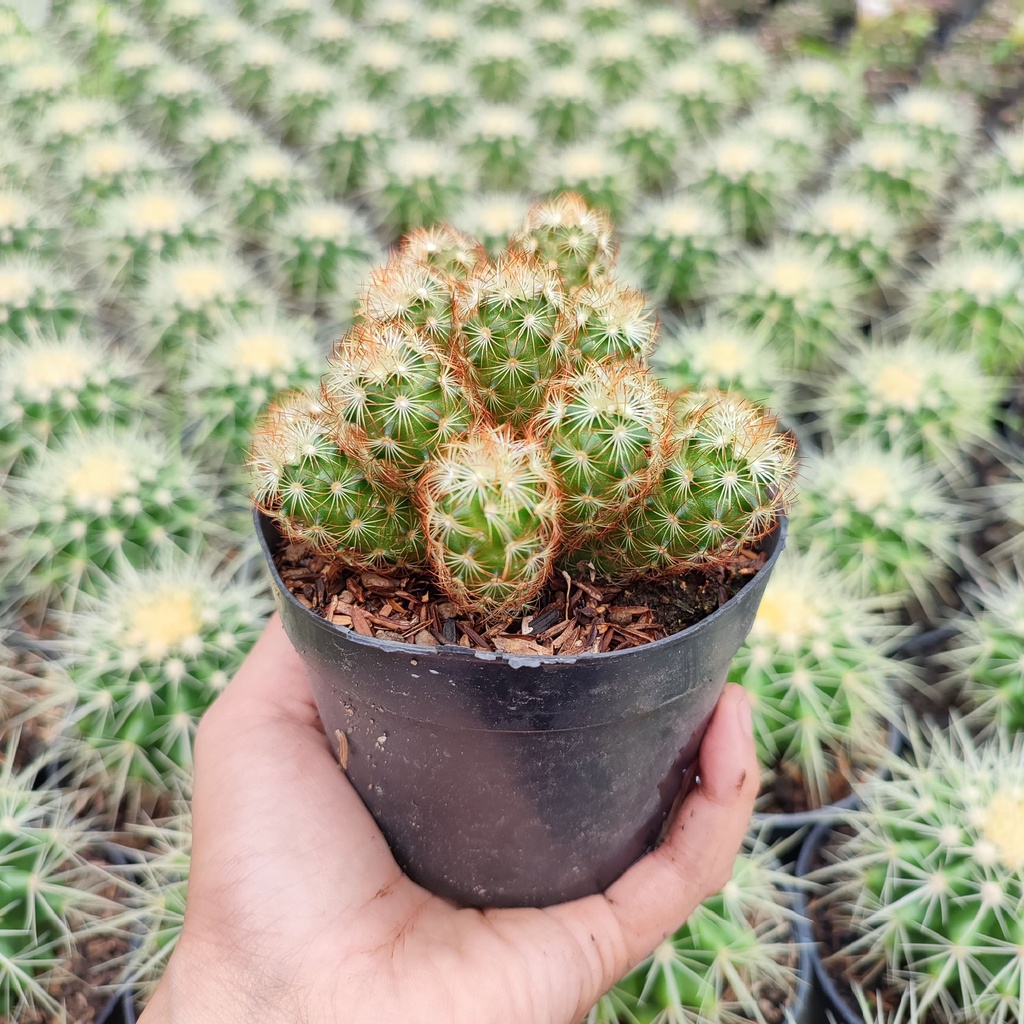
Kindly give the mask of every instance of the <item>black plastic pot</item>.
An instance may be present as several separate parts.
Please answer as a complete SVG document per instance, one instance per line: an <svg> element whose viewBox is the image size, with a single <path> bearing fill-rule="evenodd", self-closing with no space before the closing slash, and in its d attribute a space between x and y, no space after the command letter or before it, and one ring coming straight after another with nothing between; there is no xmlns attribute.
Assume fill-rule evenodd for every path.
<svg viewBox="0 0 1024 1024"><path fill-rule="evenodd" d="M327 736L343 732L347 740L347 774L383 831L400 865L418 884L461 904L477 906L536 906L556 903L601 891L654 844L698 750L706 726L724 686L728 665L750 628L771 571L784 545L785 521L767 541L769 560L753 579L720 609L684 632L624 652L544 657L482 652L456 646L426 647L365 637L328 622L293 598L275 569L273 553L281 539L271 520L256 512L256 530L272 574L276 602L285 630L305 664Z"/></svg>
<svg viewBox="0 0 1024 1024"><path fill-rule="evenodd" d="M813 940L809 922L806 915L806 895L800 886L795 886L793 890L794 896L794 908L798 915L794 921L794 935L793 939L798 951L798 980L796 990L790 1003L785 1009L784 1024L820 1024L823 1019L818 988L815 984L812 962L813 951Z"/></svg>
<svg viewBox="0 0 1024 1024"><path fill-rule="evenodd" d="M763 831L760 833L765 842L772 843L794 835L801 830L812 828L822 823L832 823L842 820L847 811L857 806L858 797L854 791L834 803L822 807L800 812L755 812L753 819L754 825ZM902 748L904 740L903 735L898 728L890 723L887 730L886 741L886 750L892 754L898 754ZM888 776L888 770L883 767L879 773L883 778Z"/></svg>
<svg viewBox="0 0 1024 1024"><path fill-rule="evenodd" d="M820 946L813 938L813 924L807 923L809 928L811 969L823 1004L838 1024L864 1024L863 1015L842 995L824 963ZM821 822L813 828L800 850L796 865L796 875L801 878L806 877L812 870L816 854L842 820L833 819Z"/></svg>

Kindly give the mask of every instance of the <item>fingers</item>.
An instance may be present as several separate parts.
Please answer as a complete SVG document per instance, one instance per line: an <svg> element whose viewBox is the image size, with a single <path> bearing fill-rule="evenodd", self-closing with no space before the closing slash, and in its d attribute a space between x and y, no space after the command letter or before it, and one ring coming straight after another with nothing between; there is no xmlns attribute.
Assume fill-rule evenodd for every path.
<svg viewBox="0 0 1024 1024"><path fill-rule="evenodd" d="M224 711L224 706L229 706L234 714L243 710L247 717L264 717L306 724L315 719L316 712L315 705L302 662L284 631L276 612L269 620L263 633L214 707Z"/></svg>
<svg viewBox="0 0 1024 1024"><path fill-rule="evenodd" d="M640 960L681 925L697 905L724 886L732 874L735 858L747 829L761 779L753 739L749 701L741 686L728 685L709 724L699 755L700 784L684 802L662 845L627 871L605 894L621 927L628 967Z"/></svg>

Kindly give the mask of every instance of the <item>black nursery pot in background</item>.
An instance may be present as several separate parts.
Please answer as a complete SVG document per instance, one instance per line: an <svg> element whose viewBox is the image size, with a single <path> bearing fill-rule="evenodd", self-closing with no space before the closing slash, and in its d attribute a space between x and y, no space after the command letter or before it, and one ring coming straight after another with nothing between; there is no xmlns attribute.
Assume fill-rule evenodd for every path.
<svg viewBox="0 0 1024 1024"><path fill-rule="evenodd" d="M277 605L286 632L304 662L327 736L346 734L348 776L383 831L399 864L419 885L462 904L476 906L544 906L602 891L656 842L723 689L729 663L749 631L769 577L785 543L785 520L766 541L767 563L733 598L701 622L672 636L622 652L542 657L476 651L456 646L426 647L365 637L332 624L304 606L285 588L272 557L282 540L271 520L256 512L257 533L272 574Z"/></svg>

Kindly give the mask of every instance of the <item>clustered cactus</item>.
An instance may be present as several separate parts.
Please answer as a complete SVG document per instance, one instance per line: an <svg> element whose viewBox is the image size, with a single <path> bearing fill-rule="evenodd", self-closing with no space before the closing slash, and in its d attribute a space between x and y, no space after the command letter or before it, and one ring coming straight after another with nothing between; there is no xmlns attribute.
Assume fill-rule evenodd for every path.
<svg viewBox="0 0 1024 1024"><path fill-rule="evenodd" d="M738 398L707 391L673 395L653 378L646 364L657 328L641 294L616 282L610 223L571 192L532 207L506 250L491 262L478 242L451 229L413 232L365 287L356 324L335 348L319 396L301 397L278 407L255 434L251 458L256 502L278 519L285 534L357 566L429 568L455 605L487 614L517 611L537 595L554 567L588 562L617 579L664 575L728 561L731 549L767 534L785 506L793 472L793 443L766 413Z"/></svg>

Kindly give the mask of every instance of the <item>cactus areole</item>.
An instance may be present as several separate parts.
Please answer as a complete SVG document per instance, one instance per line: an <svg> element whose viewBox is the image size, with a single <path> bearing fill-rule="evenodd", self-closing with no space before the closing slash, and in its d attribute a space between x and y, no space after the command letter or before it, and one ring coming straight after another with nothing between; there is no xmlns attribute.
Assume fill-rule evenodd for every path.
<svg viewBox="0 0 1024 1024"><path fill-rule="evenodd" d="M639 293L617 282L610 223L576 196L567 193L533 207L505 251L492 261L478 242L444 226L414 231L364 288L355 325L335 348L318 392L288 396L257 427L250 454L257 531L271 568L284 625L308 668L328 736L337 736L340 759L410 876L434 891L472 905L543 905L601 890L655 842L724 684L728 663L744 638L784 538L784 513L794 474L794 444L770 415L740 398L716 392L669 393L647 370L658 327ZM642 594L655 605L659 586L685 590L710 586L717 598L694 617L663 628L612 596Z"/></svg>

